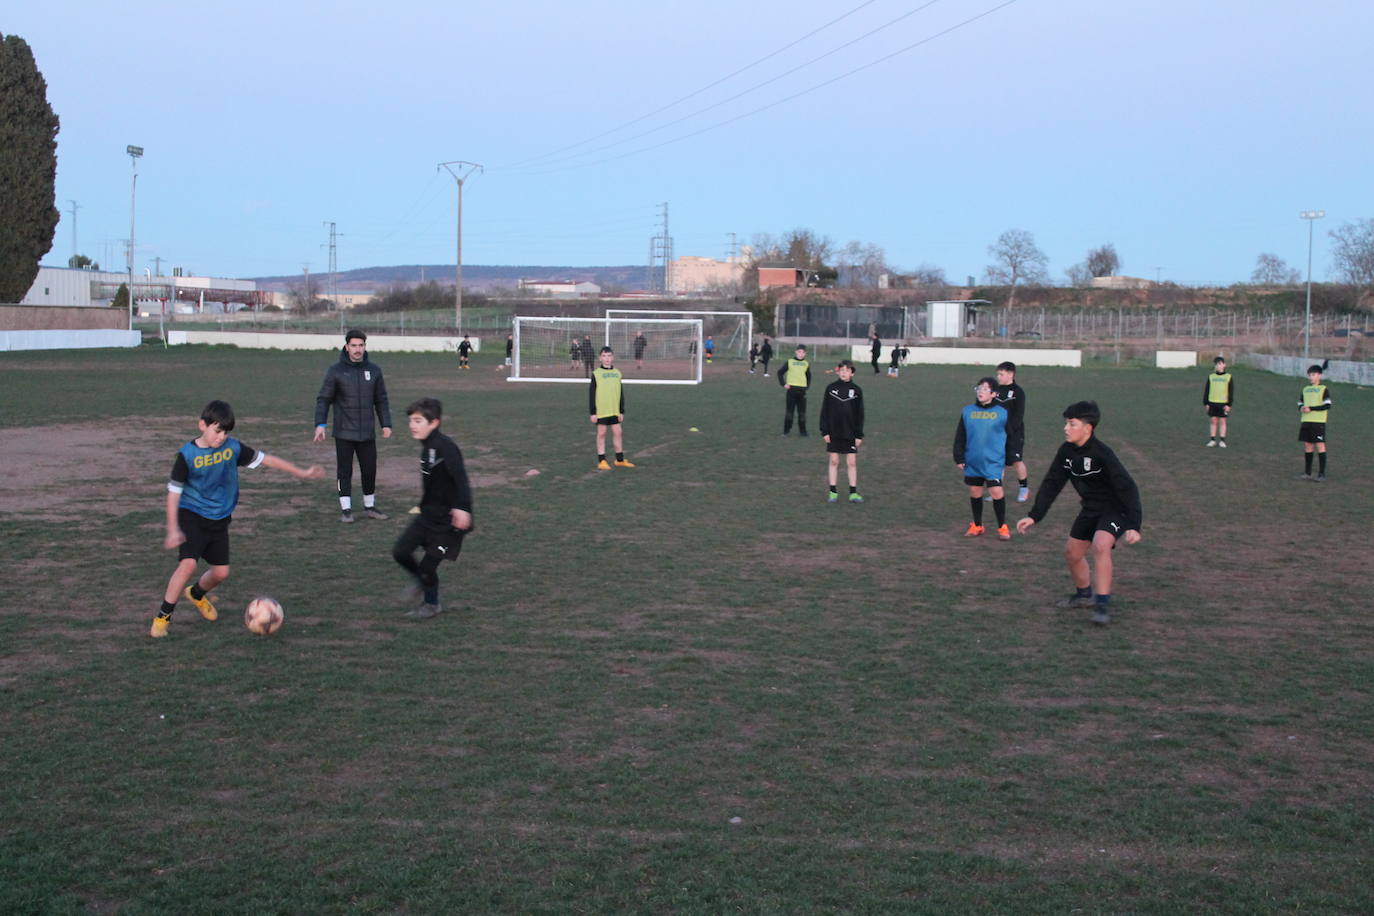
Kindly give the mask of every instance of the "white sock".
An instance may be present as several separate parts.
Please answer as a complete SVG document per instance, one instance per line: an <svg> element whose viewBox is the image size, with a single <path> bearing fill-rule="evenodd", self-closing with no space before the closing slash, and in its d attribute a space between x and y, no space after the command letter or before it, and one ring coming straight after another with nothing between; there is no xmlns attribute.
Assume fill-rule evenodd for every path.
<svg viewBox="0 0 1374 916"><path fill-rule="evenodd" d="M351 510L351 496L340 496L339 498L341 509L345 511Z"/></svg>
<svg viewBox="0 0 1374 916"><path fill-rule="evenodd" d="M364 508L374 508L375 504L375 494L364 494L363 498Z"/></svg>

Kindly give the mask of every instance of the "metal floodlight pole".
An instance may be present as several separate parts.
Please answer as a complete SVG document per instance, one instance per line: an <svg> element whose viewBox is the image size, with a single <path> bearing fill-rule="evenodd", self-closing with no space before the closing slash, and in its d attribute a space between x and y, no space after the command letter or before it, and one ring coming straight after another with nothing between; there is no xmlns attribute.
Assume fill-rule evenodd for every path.
<svg viewBox="0 0 1374 916"><path fill-rule="evenodd" d="M1303 353L1304 361L1309 360L1310 345L1312 253L1313 223L1326 215L1324 210L1308 210L1299 212L1300 218L1308 221L1309 233L1305 316L1304 327L1304 348Z"/></svg>
<svg viewBox="0 0 1374 916"><path fill-rule="evenodd" d="M475 172L481 172L484 168L479 164L463 161L451 161L438 164L440 168L447 169L454 178L457 185L457 220L456 243L455 288L455 333L462 333L462 194L465 181Z"/></svg>
<svg viewBox="0 0 1374 916"><path fill-rule="evenodd" d="M128 145L125 152L130 156L132 169L131 194L131 224L127 260L128 286L128 329L133 331L134 304L133 291L133 279L135 244L135 212L137 169L137 160L143 156L144 150L141 146Z"/></svg>

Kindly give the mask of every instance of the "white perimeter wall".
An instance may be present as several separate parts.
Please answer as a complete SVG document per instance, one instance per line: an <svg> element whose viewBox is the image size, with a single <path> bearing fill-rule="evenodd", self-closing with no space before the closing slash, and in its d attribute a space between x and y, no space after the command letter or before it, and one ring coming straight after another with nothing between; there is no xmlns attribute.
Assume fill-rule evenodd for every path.
<svg viewBox="0 0 1374 916"><path fill-rule="evenodd" d="M1001 347L909 347L906 364L992 365L1005 361L1015 362L1018 366L1057 366L1082 367L1082 353L1077 350L1062 350ZM871 362L871 345L860 344L852 346L851 359L857 364ZM891 347L883 346L880 357L880 365L885 365L890 361ZM785 357L785 346L780 352Z"/></svg>
<svg viewBox="0 0 1374 916"><path fill-rule="evenodd" d="M1194 368L1197 364L1197 351L1156 351L1156 368Z"/></svg>
<svg viewBox="0 0 1374 916"><path fill-rule="evenodd" d="M168 343L172 345L191 344L223 344L255 349L312 350L341 350L343 346L342 335L337 333L326 334L196 331L173 330L168 332ZM413 336L370 334L366 342L369 353L390 352L455 352L462 337ZM480 338L468 337L475 353L480 350Z"/></svg>
<svg viewBox="0 0 1374 916"><path fill-rule="evenodd" d="M141 342L141 334L137 331L106 329L86 329L82 330L36 330L0 331L0 351L103 348L118 347L138 347Z"/></svg>

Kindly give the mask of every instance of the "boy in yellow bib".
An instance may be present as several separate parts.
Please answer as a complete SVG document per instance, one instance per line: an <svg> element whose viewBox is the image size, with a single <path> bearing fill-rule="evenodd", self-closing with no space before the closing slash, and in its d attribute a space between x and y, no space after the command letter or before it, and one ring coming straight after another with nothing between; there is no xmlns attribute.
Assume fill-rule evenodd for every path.
<svg viewBox="0 0 1374 916"><path fill-rule="evenodd" d="M598 456L597 470L608 470L611 466L606 457L605 441L607 428L611 427L615 456L614 466L632 469L635 465L625 459L623 447L624 396L621 372L613 366L614 354L612 348L605 346L600 350L600 366L590 372L589 397L590 421L596 425L596 444Z"/></svg>
<svg viewBox="0 0 1374 916"><path fill-rule="evenodd" d="M1309 384L1302 389L1302 396L1299 406L1301 417L1299 440L1303 445L1305 467L1300 479L1321 482L1326 481L1327 455L1327 417L1332 403L1328 388L1322 382L1323 366L1314 364L1307 369ZM1313 479L1312 468L1314 449L1318 457L1319 467L1317 475Z"/></svg>
<svg viewBox="0 0 1374 916"><path fill-rule="evenodd" d="M1204 406L1210 419L1210 437L1206 447L1217 447L1226 448L1227 422L1232 409L1234 397L1234 384L1231 374L1227 371L1225 358L1219 356L1214 359L1214 370L1208 377L1204 386Z"/></svg>

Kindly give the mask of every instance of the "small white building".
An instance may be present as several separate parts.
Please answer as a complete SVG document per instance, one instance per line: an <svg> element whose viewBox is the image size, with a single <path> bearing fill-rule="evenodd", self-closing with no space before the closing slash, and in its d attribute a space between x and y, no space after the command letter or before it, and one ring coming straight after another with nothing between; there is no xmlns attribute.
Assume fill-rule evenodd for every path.
<svg viewBox="0 0 1374 916"><path fill-rule="evenodd" d="M535 295L544 295L556 298L570 298L593 297L599 296L602 288L597 284L586 281L550 281L532 280L521 278L518 284L518 288L521 292L525 292Z"/></svg>
<svg viewBox="0 0 1374 916"><path fill-rule="evenodd" d="M160 300L179 303L174 309L182 311L202 311L207 303L244 307L262 304L264 300L254 280L189 276L151 277L145 273L136 273L133 278L133 296L141 311L156 311ZM122 272L60 267L40 267L33 284L19 305L66 307L98 307L110 305L119 287L129 281L128 273Z"/></svg>

